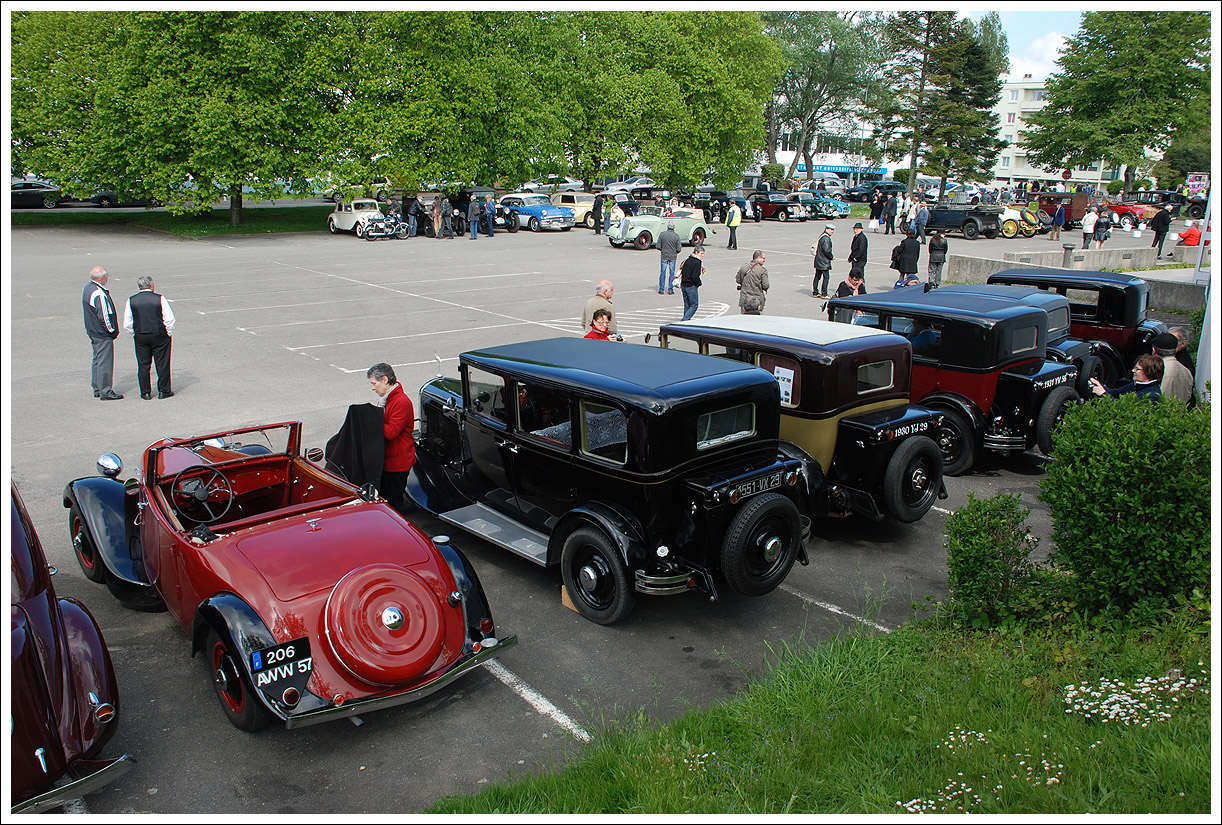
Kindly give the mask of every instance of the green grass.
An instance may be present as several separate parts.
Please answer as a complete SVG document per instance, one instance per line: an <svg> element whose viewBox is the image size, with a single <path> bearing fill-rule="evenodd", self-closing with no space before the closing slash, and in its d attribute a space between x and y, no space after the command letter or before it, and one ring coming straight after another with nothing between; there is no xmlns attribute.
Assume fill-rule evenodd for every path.
<svg viewBox="0 0 1222 825"><path fill-rule="evenodd" d="M497 814L583 813L838 814L944 812L1076 814L1080 813L1198 815L1210 811L1211 751L1208 641L1183 631L1117 633L1069 626L1034 634L962 634L926 626L882 636L851 635L813 647L798 643L780 651L771 673L731 700L663 727L644 715L602 726L580 760L553 771L544 765L537 775L513 775L475 795L440 799L428 813ZM1161 701L1169 716L1141 724L1132 708L1105 722L1084 696L1103 685L1104 693L1138 694L1149 706ZM1138 679L1162 677L1174 668L1183 670L1141 692ZM1076 710L1064 700L1070 685L1082 686Z"/></svg>
<svg viewBox="0 0 1222 825"><path fill-rule="evenodd" d="M11 226L82 226L121 225L168 233L180 237L203 237L220 235L326 231L326 218L335 208L330 205L297 207L243 208L242 213L242 224L235 227L229 225L229 210L217 208L198 216L176 216L164 211L124 210L60 211L54 210L14 210L11 214Z"/></svg>

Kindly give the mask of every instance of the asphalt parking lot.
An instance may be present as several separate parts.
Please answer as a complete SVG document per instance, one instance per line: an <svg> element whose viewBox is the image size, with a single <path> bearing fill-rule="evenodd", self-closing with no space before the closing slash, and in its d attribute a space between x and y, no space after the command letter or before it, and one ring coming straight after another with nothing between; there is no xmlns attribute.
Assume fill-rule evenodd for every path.
<svg viewBox="0 0 1222 825"><path fill-rule="evenodd" d="M911 603L946 592L944 518L968 496L1017 491L1033 510L1031 524L1047 548L1051 530L1046 510L1035 498L1044 460L1035 454L985 459L971 475L947 480L949 497L914 526L839 519L815 526L809 567L796 567L780 590L755 600L729 595L713 605L696 594L641 600L625 622L609 628L590 623L560 604L561 577L422 515L416 520L427 533L448 532L476 565L501 632L517 632L520 643L489 668L419 703L369 715L359 727L344 721L294 731L272 728L251 736L232 728L217 705L206 667L167 614L130 613L81 575L70 549L62 492L69 479L94 473L98 455L115 451L130 467L149 443L165 435L196 435L244 425L301 419L307 446L321 446L341 425L348 405L372 398L364 371L376 361L390 361L415 402L416 390L439 370L454 375L459 352L481 346L579 334L581 308L600 278L613 280L620 331L633 343L681 314L681 297L657 295L658 252L616 249L586 230L452 240L363 241L347 235L235 236L196 241L125 228L18 228L10 234L9 465L54 566L59 594L83 600L97 617L112 652L122 693L122 724L106 753L131 752L140 762L131 773L86 800L89 812L166 814L347 812L408 813L448 794L470 792L511 775L548 769L581 750L584 736L639 712L663 720L733 695L789 640L823 640L864 623L868 632L884 632L909 619ZM120 308L140 275L152 275L177 315L173 355L174 399L140 401L130 335L116 341L115 389L127 398L102 405L89 393L89 343L82 329L80 293L94 264L109 268L111 292ZM811 246L823 224L744 223L737 251L726 250L726 230L718 224L709 244L700 315L737 313L734 271L758 248L767 250L771 287L766 313L822 317L811 294ZM1042 248L1050 242L1039 236L1029 240L950 240L951 252L1000 257L1000 249ZM873 235L867 287L888 290L894 278L886 265L893 239ZM836 221L833 287L843 277L852 221Z"/></svg>

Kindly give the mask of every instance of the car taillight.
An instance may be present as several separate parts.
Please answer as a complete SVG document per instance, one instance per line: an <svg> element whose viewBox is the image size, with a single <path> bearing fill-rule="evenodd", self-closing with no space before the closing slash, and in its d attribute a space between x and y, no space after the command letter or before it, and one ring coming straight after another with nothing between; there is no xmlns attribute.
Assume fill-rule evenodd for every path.
<svg viewBox="0 0 1222 825"><path fill-rule="evenodd" d="M481 632L486 634L494 631L494 622L489 618L485 618L480 621L479 628Z"/></svg>

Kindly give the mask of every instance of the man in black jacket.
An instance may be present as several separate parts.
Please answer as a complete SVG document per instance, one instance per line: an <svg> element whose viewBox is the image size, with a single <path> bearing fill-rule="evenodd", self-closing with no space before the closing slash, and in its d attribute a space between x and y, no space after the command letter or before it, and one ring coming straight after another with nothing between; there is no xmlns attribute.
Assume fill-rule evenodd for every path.
<svg viewBox="0 0 1222 825"><path fill-rule="evenodd" d="M84 325L92 346L93 356L91 371L91 381L94 396L104 400L118 400L124 397L112 389L113 373L113 342L118 334L117 312L106 286L109 279L107 270L100 265L93 267L90 274L91 280L84 289L83 298Z"/></svg>
<svg viewBox="0 0 1222 825"><path fill-rule="evenodd" d="M867 262L868 240L864 234L862 224L858 222L853 225L853 237L848 258L850 266L850 271L857 271L862 273L864 279L864 268Z"/></svg>
<svg viewBox="0 0 1222 825"><path fill-rule="evenodd" d="M1172 220L1170 209L1170 204L1164 204L1163 208L1150 220L1150 227L1154 234L1152 247L1157 249L1156 259L1163 257L1163 244L1170 227ZM1173 257L1173 253L1168 253L1167 257Z"/></svg>
<svg viewBox="0 0 1222 825"><path fill-rule="evenodd" d="M595 235L602 235L603 211L603 196L600 194L595 197L591 211L592 218L594 226Z"/></svg>
<svg viewBox="0 0 1222 825"><path fill-rule="evenodd" d="M137 281L139 292L128 298L124 315L124 329L133 334L137 361L137 375L142 399L151 400L150 362L155 363L158 380L158 399L167 399L174 395L171 386L171 338L174 329L175 319L168 302L163 296L155 292L152 276L140 276Z"/></svg>

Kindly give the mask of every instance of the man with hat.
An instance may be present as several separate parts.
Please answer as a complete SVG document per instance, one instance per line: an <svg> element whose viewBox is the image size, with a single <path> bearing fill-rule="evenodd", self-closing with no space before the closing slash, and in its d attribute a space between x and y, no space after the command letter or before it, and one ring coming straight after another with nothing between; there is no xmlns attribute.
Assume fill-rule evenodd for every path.
<svg viewBox="0 0 1222 825"><path fill-rule="evenodd" d="M864 279L864 268L867 260L868 242L863 232L863 226L861 222L856 222L853 227L853 238L848 259L850 266L850 271L856 271L861 272Z"/></svg>
<svg viewBox="0 0 1222 825"><path fill-rule="evenodd" d="M1175 398L1187 404L1192 404L1194 400L1194 391L1193 377L1190 371L1175 358L1179 342L1177 337L1168 331L1155 336L1151 343L1155 353L1163 362L1163 373L1160 384L1162 395Z"/></svg>
<svg viewBox="0 0 1222 825"><path fill-rule="evenodd" d="M1150 228L1155 235L1151 246L1156 249L1156 259L1163 257L1163 245L1172 221L1169 202L1159 210L1150 221ZM1173 257L1173 253L1168 253L1167 257Z"/></svg>
<svg viewBox="0 0 1222 825"><path fill-rule="evenodd" d="M815 271L812 292L812 296L818 298L827 298L828 294L831 264L834 259L832 243L832 237L835 227L832 223L827 223L816 244L811 246L811 250L814 255L814 267Z"/></svg>

